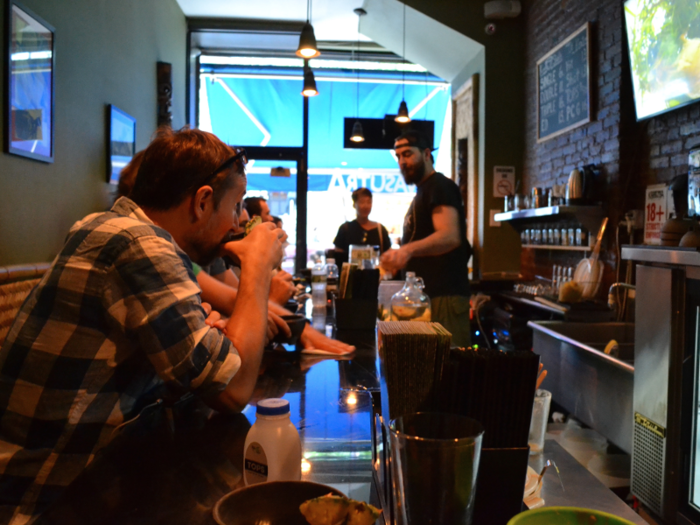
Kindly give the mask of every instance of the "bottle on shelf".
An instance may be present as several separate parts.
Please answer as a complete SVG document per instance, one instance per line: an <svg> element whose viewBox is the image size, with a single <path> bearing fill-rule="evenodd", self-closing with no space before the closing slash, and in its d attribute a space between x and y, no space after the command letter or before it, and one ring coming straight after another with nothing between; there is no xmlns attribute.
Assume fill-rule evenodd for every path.
<svg viewBox="0 0 700 525"><path fill-rule="evenodd" d="M588 247L588 231L583 225L579 224L576 228L576 246Z"/></svg>
<svg viewBox="0 0 700 525"><path fill-rule="evenodd" d="M415 272L406 272L406 280L402 289L392 296L391 303L392 320L401 321L431 321L431 303L429 297L423 291L423 283L422 278L416 277Z"/></svg>
<svg viewBox="0 0 700 525"><path fill-rule="evenodd" d="M246 486L272 481L299 481L301 477L302 452L299 434L297 430L290 420L290 406L288 400L279 398L271 398L259 401L257 405L255 422L248 432L244 447L244 482Z"/></svg>

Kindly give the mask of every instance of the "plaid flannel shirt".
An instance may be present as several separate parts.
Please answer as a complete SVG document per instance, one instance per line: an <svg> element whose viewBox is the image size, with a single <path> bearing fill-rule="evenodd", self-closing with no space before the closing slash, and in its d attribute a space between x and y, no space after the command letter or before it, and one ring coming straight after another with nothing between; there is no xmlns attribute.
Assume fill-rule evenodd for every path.
<svg viewBox="0 0 700 525"><path fill-rule="evenodd" d="M206 325L198 288L188 256L177 246L168 232L154 225L135 203L122 197L109 212L94 215L76 224L51 268L25 301L0 352L0 523L24 524L43 510L69 485L109 440L114 428L137 413L148 394L159 387L181 394L189 391L205 397L222 391L241 366L240 358L228 339Z"/></svg>

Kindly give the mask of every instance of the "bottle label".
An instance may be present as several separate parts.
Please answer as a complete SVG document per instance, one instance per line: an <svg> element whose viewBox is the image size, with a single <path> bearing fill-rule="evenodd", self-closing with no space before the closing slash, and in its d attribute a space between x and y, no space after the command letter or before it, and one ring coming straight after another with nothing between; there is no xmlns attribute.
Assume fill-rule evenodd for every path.
<svg viewBox="0 0 700 525"><path fill-rule="evenodd" d="M260 444L256 442L251 442L246 450L244 459L245 481L246 485L251 485L259 483L267 482L268 478L268 461L264 450Z"/></svg>

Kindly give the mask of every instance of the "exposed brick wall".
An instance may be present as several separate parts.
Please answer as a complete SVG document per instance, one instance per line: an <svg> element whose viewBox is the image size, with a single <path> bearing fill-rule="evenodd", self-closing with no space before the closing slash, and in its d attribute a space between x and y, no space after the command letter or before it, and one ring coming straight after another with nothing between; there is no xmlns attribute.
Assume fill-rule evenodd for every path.
<svg viewBox="0 0 700 525"><path fill-rule="evenodd" d="M571 170L585 164L603 165L606 176L615 181L620 170L620 136L622 116L620 97L622 76L621 67L623 56L622 27L622 6L620 0L528 0L523 13L526 18L527 34L525 103L527 108L526 119L526 156L524 164L524 185L526 189L536 186L548 186L565 183ZM586 22L591 22L591 69L592 83L591 104L593 119L590 123L542 143L537 144L536 62L544 55Z"/></svg>
<svg viewBox="0 0 700 525"><path fill-rule="evenodd" d="M627 50L622 0L524 0L523 10L527 29L525 104L526 110L526 150L524 163L523 188L527 191L536 186L546 187L565 183L571 170L584 164L597 164L601 169L603 180L602 205L610 220L607 251L603 256L609 266L604 286L615 278L610 270L616 263L615 230L624 212L633 209L642 209L644 205L644 189L649 184L671 181L675 176L687 173L688 152L691 148L700 146L700 103L640 122L636 122ZM592 122L542 143L537 144L536 61L586 22L591 22ZM570 264L581 257L580 253L539 251L532 257L523 257L523 273L547 276L552 264ZM626 234L620 231L620 244L627 243Z"/></svg>

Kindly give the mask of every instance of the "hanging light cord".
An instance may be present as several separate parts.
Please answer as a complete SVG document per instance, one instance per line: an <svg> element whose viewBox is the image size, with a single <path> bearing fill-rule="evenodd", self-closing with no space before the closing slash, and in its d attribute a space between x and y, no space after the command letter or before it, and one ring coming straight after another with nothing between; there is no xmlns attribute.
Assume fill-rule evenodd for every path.
<svg viewBox="0 0 700 525"><path fill-rule="evenodd" d="M405 51L406 31L406 4L404 0L403 5L403 63L404 67L402 69L402 100L405 100L405 73L406 55Z"/></svg>
<svg viewBox="0 0 700 525"><path fill-rule="evenodd" d="M311 23L310 22L311 18L311 0L307 0L307 22Z"/></svg>
<svg viewBox="0 0 700 525"><path fill-rule="evenodd" d="M359 62L360 40L361 16L362 15L358 14L358 35L356 55L355 59L356 63L356 76L357 80L356 91L356 118L360 119L359 118Z"/></svg>

